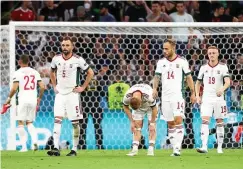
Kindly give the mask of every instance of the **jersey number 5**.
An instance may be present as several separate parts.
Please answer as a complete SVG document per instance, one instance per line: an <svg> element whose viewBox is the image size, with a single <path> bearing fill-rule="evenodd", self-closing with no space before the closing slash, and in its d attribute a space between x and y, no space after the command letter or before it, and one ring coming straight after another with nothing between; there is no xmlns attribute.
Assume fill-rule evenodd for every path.
<svg viewBox="0 0 243 169"><path fill-rule="evenodd" d="M24 76L25 83L24 88L24 90L34 90L35 88L35 76L33 75L29 75L31 76Z"/></svg>
<svg viewBox="0 0 243 169"><path fill-rule="evenodd" d="M63 70L62 75L63 78L67 77L66 76L66 70Z"/></svg>
<svg viewBox="0 0 243 169"><path fill-rule="evenodd" d="M174 72L173 71L171 72L168 71L168 74L167 79L174 79Z"/></svg>

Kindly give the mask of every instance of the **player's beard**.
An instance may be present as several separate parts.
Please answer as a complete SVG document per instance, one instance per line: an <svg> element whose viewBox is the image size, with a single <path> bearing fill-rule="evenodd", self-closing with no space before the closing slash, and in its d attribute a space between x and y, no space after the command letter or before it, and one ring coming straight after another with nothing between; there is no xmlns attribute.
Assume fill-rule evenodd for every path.
<svg viewBox="0 0 243 169"><path fill-rule="evenodd" d="M170 60L172 59L173 55L173 51L170 51L168 54L167 58Z"/></svg>
<svg viewBox="0 0 243 169"><path fill-rule="evenodd" d="M66 56L71 52L67 50L63 50L63 54Z"/></svg>

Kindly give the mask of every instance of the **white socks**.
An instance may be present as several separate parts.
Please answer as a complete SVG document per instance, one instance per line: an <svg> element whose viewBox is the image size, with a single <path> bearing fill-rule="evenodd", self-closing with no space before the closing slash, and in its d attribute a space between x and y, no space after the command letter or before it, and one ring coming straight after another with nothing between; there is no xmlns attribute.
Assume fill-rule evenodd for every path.
<svg viewBox="0 0 243 169"><path fill-rule="evenodd" d="M54 143L54 147L58 149L59 149L59 142L61 130L61 123L54 123L53 137Z"/></svg>
<svg viewBox="0 0 243 169"><path fill-rule="evenodd" d="M72 150L77 151L77 147L79 142L80 131L80 127L79 124L73 124L73 145Z"/></svg>
<svg viewBox="0 0 243 169"><path fill-rule="evenodd" d="M170 141L171 145L172 143L173 148L175 148L176 140L176 128L169 128L168 130L168 134Z"/></svg>
<svg viewBox="0 0 243 169"><path fill-rule="evenodd" d="M25 130L23 125L19 125L17 129L19 136L20 142L22 146L22 149L27 149L26 143L27 139L26 131Z"/></svg>
<svg viewBox="0 0 243 169"><path fill-rule="evenodd" d="M201 127L201 133L202 147L203 149L207 150L207 146L209 133L209 121L205 120L203 120Z"/></svg>
<svg viewBox="0 0 243 169"><path fill-rule="evenodd" d="M138 151L139 141L133 141L133 146L132 151Z"/></svg>
<svg viewBox="0 0 243 169"><path fill-rule="evenodd" d="M33 124L31 123L30 122L27 126L27 127L32 139L32 143L35 144L37 144L37 133L35 128Z"/></svg>
<svg viewBox="0 0 243 169"><path fill-rule="evenodd" d="M221 123L217 123L217 127L216 130L217 136L218 148L222 148L222 146L224 139L224 126L223 122Z"/></svg>
<svg viewBox="0 0 243 169"><path fill-rule="evenodd" d="M181 145L184 137L184 129L183 124L178 125L174 126L176 127L176 137L175 135L176 139L175 148L179 150L181 149Z"/></svg>

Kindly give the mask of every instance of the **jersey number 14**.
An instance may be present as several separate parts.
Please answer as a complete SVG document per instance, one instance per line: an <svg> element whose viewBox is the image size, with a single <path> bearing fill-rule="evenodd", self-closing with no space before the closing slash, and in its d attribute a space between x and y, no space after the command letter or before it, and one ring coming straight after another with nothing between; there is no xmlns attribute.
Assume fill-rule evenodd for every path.
<svg viewBox="0 0 243 169"><path fill-rule="evenodd" d="M168 71L168 74L167 79L174 79L174 72L173 71L171 72Z"/></svg>

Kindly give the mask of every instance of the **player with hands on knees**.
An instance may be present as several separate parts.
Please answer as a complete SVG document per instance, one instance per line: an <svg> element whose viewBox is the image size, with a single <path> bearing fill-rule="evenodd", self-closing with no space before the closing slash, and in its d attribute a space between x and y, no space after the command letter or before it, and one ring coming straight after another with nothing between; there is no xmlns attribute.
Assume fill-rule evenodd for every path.
<svg viewBox="0 0 243 169"><path fill-rule="evenodd" d="M127 154L129 156L134 156L138 154L138 147L140 142L141 136L141 132L143 125L143 121L146 115L147 115L149 122L149 128L148 126L149 134L149 146L147 154L149 156L154 156L154 148L156 136L156 120L158 112L158 110L156 104L156 99L153 98L152 93L152 87L146 84L136 84L129 89L124 96L123 101L123 106L124 110L128 117L130 121L131 129L132 134L133 132L133 142L132 151ZM132 108L132 112L131 114L130 107Z"/></svg>

